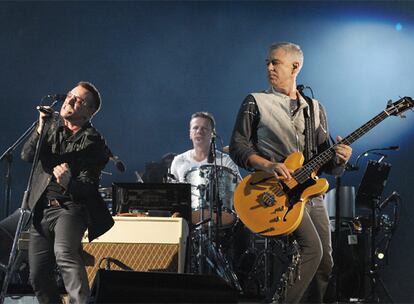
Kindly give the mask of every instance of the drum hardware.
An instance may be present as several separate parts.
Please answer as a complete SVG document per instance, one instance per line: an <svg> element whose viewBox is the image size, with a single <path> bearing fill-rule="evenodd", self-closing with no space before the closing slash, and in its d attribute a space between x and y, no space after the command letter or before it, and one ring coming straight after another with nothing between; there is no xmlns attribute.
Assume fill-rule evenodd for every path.
<svg viewBox="0 0 414 304"><path fill-rule="evenodd" d="M200 213L204 212L204 218L209 217L210 197L219 197L213 200L213 217L213 223L217 223L218 219L218 213L221 211L221 222L220 229L225 229L231 227L235 222L237 217L233 210L233 194L237 184L237 175L229 168L221 166L216 166L217 170L217 174L213 173L214 169L214 165L208 164L196 168L192 168L185 173L184 178L185 182L191 184L191 201L193 224L195 224L200 221ZM217 186L218 192L210 188L213 186L214 180L218 181ZM221 210L218 210L217 203L221 204ZM203 209L200 204L205 202L205 205Z"/></svg>
<svg viewBox="0 0 414 304"><path fill-rule="evenodd" d="M211 218L206 218L208 219L204 219L204 220L199 222L195 224L194 224L193 228L196 228L209 222L210 220L211 222Z"/></svg>
<svg viewBox="0 0 414 304"><path fill-rule="evenodd" d="M288 238L290 237L264 238L258 235L255 235L251 238L249 248L243 254L238 264L238 270L243 272L248 275L243 285L243 289L245 293L254 292L256 297L258 296L265 297L264 302L269 303L283 303L287 287L294 282L295 279L300 277L298 264L300 260L299 247L296 241ZM247 263L250 265L242 265Z"/></svg>
<svg viewBox="0 0 414 304"><path fill-rule="evenodd" d="M234 225L236 218L232 209L232 195L236 185L237 177L229 168L215 165L204 165L197 168L190 169L185 175L185 181L191 184L192 194L193 252L192 270L201 274L205 274L209 273L218 275L235 288L241 291L241 287L237 277L230 264L222 252L220 239L221 231Z"/></svg>
<svg viewBox="0 0 414 304"><path fill-rule="evenodd" d="M201 274L215 274L222 278L230 285L240 291L242 291L238 278L222 251L221 246L217 246L210 238L209 240L205 230L200 227L195 231L193 231L192 243L193 247L191 272L197 272Z"/></svg>

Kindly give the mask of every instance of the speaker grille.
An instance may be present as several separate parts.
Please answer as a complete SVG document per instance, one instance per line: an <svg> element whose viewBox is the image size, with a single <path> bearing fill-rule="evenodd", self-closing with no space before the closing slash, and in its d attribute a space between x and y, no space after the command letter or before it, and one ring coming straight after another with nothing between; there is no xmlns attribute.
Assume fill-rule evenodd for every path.
<svg viewBox="0 0 414 304"><path fill-rule="evenodd" d="M179 244L163 244L119 243L84 243L83 248L86 253L85 263L89 282L92 283L98 269L101 268L105 269L108 262L102 259L109 257L124 264L135 271L146 271L169 272L178 272L178 260ZM114 263L110 263L110 269L113 270L124 270Z"/></svg>

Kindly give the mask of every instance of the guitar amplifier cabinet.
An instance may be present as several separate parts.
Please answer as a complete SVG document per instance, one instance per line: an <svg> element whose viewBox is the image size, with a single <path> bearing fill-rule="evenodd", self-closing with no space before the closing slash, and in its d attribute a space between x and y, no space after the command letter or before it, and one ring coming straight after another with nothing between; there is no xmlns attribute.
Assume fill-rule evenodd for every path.
<svg viewBox="0 0 414 304"><path fill-rule="evenodd" d="M92 283L98 269L125 270L143 271L172 272L184 273L185 256L188 233L188 226L186 221L181 218L161 217L132 217L114 216L115 224L110 230L92 242L88 244L87 235L87 231L82 241L86 268L89 282Z"/></svg>

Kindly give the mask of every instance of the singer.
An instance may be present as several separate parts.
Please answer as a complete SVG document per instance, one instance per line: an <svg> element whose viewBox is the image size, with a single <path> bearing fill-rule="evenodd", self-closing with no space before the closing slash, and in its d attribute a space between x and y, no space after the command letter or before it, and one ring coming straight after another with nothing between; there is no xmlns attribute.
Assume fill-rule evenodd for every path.
<svg viewBox="0 0 414 304"><path fill-rule="evenodd" d="M240 166L247 169L259 170L274 174L277 179L281 177L290 179L293 172L284 164L284 160L292 153L298 151L304 152L306 162L316 154L329 147L329 141L327 123L325 111L318 101L304 96L296 89L296 78L303 65L303 53L299 46L292 43L284 42L270 45L266 62L267 75L270 86L268 90L248 95L242 104L237 117L230 145L230 154L233 160ZM288 285L285 298L283 303L297 303L301 301L305 303L322 303L333 264L328 214L321 195L311 199L305 206L303 217L298 227L293 234L299 245L301 259L299 264L300 274L293 284ZM348 145L338 144L335 148L336 157L323 170L328 173L340 174L344 171L344 166L349 159L352 151ZM274 300L273 295L267 295L269 302ZM309 286L308 293L304 293Z"/></svg>
<svg viewBox="0 0 414 304"><path fill-rule="evenodd" d="M28 202L33 214L33 222L30 232L29 259L30 271L30 280L39 303L62 303L54 276L55 264L59 268L70 302L82 304L88 302L89 294L89 286L86 272L81 254L81 240L86 230L90 241L107 231L113 224L112 218L98 191L99 182L101 171L109 160L110 152L104 140L90 122L93 116L99 111L101 104L100 94L93 84L81 81L70 91L69 91L60 110L60 115L40 111L38 126L32 133L23 147L21 155L23 160L31 162L34 158L37 143L41 133L44 139L40 148L39 159L33 175L32 188Z"/></svg>

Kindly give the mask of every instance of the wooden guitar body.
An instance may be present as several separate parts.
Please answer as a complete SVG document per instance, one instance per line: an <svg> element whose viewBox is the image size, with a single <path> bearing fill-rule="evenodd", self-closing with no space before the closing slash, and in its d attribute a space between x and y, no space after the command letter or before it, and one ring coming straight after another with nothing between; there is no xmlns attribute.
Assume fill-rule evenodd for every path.
<svg viewBox="0 0 414 304"><path fill-rule="evenodd" d="M248 228L254 232L264 236L274 236L288 234L294 231L299 225L302 219L304 210L305 203L311 198L320 194L324 193L328 190L329 185L326 179L319 179L314 173L305 185L299 184L295 179L287 180L281 179L277 180L273 174L259 171L245 177L237 187L234 196L234 205L236 212L241 220ZM290 169L295 171L303 165L304 158L301 152L295 152L288 157L284 163Z"/></svg>

